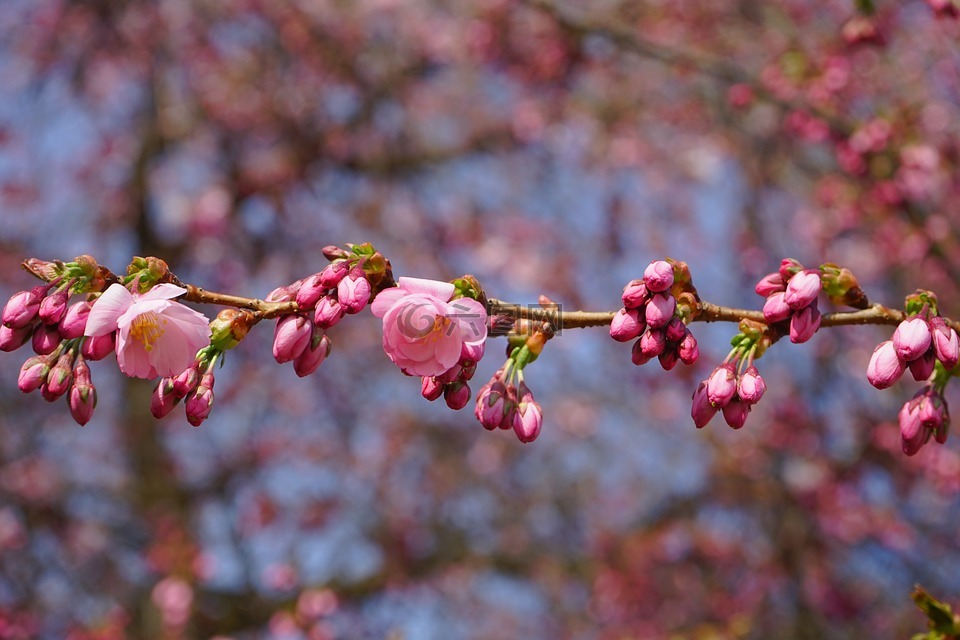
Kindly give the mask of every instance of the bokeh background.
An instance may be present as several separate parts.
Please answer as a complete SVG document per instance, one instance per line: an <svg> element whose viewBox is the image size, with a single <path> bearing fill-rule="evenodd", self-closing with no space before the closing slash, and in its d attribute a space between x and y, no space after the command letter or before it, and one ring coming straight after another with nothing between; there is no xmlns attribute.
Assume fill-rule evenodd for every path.
<svg viewBox="0 0 960 640"><path fill-rule="evenodd" d="M162 256L182 280L213 290L257 297L323 267L323 245L370 241L391 259L395 274L446 280L472 272L496 298L528 303L545 293L568 309L616 310L622 286L654 258L686 260L704 300L759 309L752 284L789 256L811 267L830 260L853 269L872 300L897 307L918 286L938 292L945 315L958 316L960 52L953 1L678 0L571 2L549 0L3 0L0 25L0 298L35 284L18 264L25 257L69 259L84 252L120 272L134 255ZM956 438L907 458L900 453L896 411L920 386L907 380L881 393L863 375L872 347L890 334L882 327L823 330L808 345L777 344L758 364L770 390L739 433L717 420L699 432L688 417L691 391L725 355L734 326L694 324L702 361L665 373L654 362L639 369L604 330L567 331L551 342L526 376L547 416L543 435L531 445L482 429L470 414L419 398L419 380L404 377L381 352L379 322L366 312L332 329L333 354L306 380L270 358L271 326L259 326L217 372L215 411L198 430L178 410L159 423L148 412L151 382L123 378L109 359L92 367L100 406L84 429L72 423L66 407L16 390L17 372L29 346L0 360L0 638L466 639L543 638L904 638L925 628L908 595L917 581L943 600L960 598L960 460ZM491 342L475 379L474 392L503 362L501 344Z"/></svg>

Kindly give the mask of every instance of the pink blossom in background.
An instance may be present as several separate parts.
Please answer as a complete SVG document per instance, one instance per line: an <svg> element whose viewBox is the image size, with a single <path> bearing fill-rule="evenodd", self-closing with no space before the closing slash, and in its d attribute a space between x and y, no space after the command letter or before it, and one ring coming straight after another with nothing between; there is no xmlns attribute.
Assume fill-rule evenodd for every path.
<svg viewBox="0 0 960 640"><path fill-rule="evenodd" d="M383 347L389 358L408 375L436 376L445 372L459 361L463 345L481 345L486 337L486 311L480 303L468 297L450 301L456 289L452 284L424 279L401 277L396 288L387 289L378 294L372 305L373 314L383 320Z"/></svg>
<svg viewBox="0 0 960 640"><path fill-rule="evenodd" d="M143 294L133 294L120 284L112 284L96 301L88 316L85 336L96 337L118 330L116 347L118 364L121 371L130 377L147 378L178 375L190 366L199 350L209 345L210 335L209 321L204 315L171 299L186 293L186 289L170 284L160 284Z"/></svg>

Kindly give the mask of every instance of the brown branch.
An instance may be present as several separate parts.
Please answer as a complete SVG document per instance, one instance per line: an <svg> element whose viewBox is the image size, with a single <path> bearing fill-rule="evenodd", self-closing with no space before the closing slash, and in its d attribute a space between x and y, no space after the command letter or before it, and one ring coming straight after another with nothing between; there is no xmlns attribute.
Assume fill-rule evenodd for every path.
<svg viewBox="0 0 960 640"><path fill-rule="evenodd" d="M541 322L548 322L558 329L570 329L609 326L618 311L563 311L561 307L523 305L490 298L488 302L488 313ZM271 302L258 299L207 291L190 284L182 284L188 290L182 299L196 303L221 305L252 310L259 319L268 319L299 312L296 302ZM905 319L906 315L903 311L888 308L877 303L866 309L853 311L827 313L822 316L820 327L862 325L883 325L896 326ZM698 313L692 322L739 322L744 319L766 324L762 311L727 307L700 301ZM960 332L960 323L945 318L946 323Z"/></svg>
<svg viewBox="0 0 960 640"><path fill-rule="evenodd" d="M259 319L267 319L295 313L300 309L295 301L279 302L270 302L259 299L207 291L193 285L182 284L187 290L182 299L192 302L204 304L214 304L252 310Z"/></svg>

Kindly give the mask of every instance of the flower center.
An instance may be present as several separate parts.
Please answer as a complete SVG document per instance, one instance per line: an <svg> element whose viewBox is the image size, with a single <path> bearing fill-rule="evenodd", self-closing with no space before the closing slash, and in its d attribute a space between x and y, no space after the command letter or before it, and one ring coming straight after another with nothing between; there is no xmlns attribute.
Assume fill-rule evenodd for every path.
<svg viewBox="0 0 960 640"><path fill-rule="evenodd" d="M162 318L156 311L149 311L139 315L132 320L131 324L130 335L136 340L141 343L147 352L151 351L159 338L163 335L165 330L162 325L166 324L169 320Z"/></svg>
<svg viewBox="0 0 960 640"><path fill-rule="evenodd" d="M421 340L424 341L436 342L441 339L444 335L448 333L447 328L453 323L448 317L441 315L435 315L433 325L422 337Z"/></svg>

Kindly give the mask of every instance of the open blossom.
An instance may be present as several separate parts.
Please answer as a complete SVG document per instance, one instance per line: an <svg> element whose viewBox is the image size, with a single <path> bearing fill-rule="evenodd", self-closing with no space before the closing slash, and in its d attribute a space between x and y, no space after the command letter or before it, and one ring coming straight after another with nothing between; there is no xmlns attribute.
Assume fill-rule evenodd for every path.
<svg viewBox="0 0 960 640"><path fill-rule="evenodd" d="M113 284L96 300L88 316L84 335L91 337L103 336L117 331L116 347L118 364L122 372L131 377L148 378L178 375L192 364L198 351L209 344L211 334L207 317L171 299L186 293L186 289L170 284L160 284L143 294L134 294L119 284Z"/></svg>
<svg viewBox="0 0 960 640"><path fill-rule="evenodd" d="M378 294L372 305L372 313L383 320L383 347L389 358L408 375L439 376L458 363L464 344L478 345L486 339L486 311L481 303L469 298L460 298L451 302L456 287L449 283L415 278L401 277L396 288L387 289Z"/></svg>

